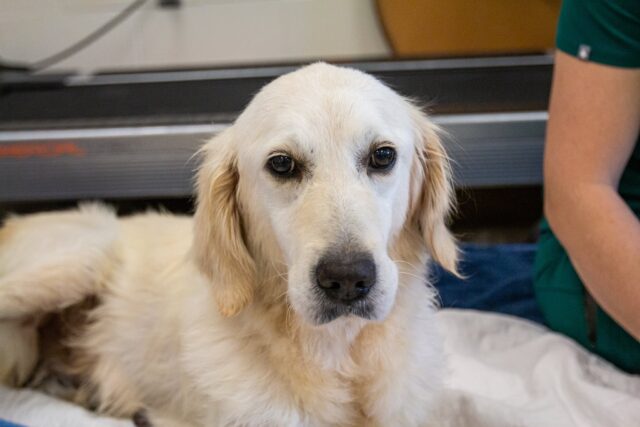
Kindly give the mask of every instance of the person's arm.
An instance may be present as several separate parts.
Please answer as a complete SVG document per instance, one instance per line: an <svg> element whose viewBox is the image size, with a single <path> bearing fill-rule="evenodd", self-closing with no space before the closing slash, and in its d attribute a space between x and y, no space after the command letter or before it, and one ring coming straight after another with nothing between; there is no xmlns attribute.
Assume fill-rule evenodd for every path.
<svg viewBox="0 0 640 427"><path fill-rule="evenodd" d="M544 211L551 228L566 250L579 276L591 294L604 310L635 338L640 340L640 222L617 192L618 183L638 137L640 122L640 69L625 69L581 61L558 50L556 56L544 161L544 178L545 182Z"/></svg>

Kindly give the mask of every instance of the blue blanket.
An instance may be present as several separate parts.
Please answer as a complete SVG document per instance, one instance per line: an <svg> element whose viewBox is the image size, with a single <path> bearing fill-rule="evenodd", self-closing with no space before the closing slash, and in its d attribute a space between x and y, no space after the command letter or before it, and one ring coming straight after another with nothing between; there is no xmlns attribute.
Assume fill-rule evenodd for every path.
<svg viewBox="0 0 640 427"><path fill-rule="evenodd" d="M464 244L461 265L461 272L467 278L463 281L446 272L437 265L433 271L433 281L440 294L443 308L462 308L496 312L520 317L543 324L543 318L534 296L532 280L532 268L536 244L481 245L471 244Z"/></svg>

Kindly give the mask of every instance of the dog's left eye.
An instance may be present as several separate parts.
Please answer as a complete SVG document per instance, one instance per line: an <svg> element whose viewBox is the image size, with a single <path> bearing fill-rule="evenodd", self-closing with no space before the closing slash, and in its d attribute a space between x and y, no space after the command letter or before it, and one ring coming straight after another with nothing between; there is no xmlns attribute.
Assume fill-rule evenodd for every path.
<svg viewBox="0 0 640 427"><path fill-rule="evenodd" d="M369 161L369 168L378 171L383 171L387 170L391 168L395 162L396 158L396 151L392 147L384 146L376 149L371 155Z"/></svg>
<svg viewBox="0 0 640 427"><path fill-rule="evenodd" d="M279 154L269 158L267 162L267 167L271 173L277 176L282 177L288 177L293 175L296 167L295 162L292 158L286 155Z"/></svg>

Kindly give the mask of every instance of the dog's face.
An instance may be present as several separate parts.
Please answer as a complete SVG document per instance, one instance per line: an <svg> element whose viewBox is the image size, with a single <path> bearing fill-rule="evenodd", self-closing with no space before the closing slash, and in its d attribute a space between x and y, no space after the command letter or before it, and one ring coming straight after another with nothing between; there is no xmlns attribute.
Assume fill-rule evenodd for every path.
<svg viewBox="0 0 640 427"><path fill-rule="evenodd" d="M218 304L223 314L233 315L248 302L257 283L255 256L266 258L287 276L287 296L295 312L311 324L323 324L339 317L352 315L374 320L383 320L392 307L398 285L398 269L390 251L404 229L413 227L424 236L433 256L451 270L455 270L455 244L444 224L450 204L449 175L445 157L433 126L414 106L375 79L358 71L321 64L315 64L275 80L259 93L231 128L207 145L208 157L200 174L195 250L200 265L214 282Z"/></svg>

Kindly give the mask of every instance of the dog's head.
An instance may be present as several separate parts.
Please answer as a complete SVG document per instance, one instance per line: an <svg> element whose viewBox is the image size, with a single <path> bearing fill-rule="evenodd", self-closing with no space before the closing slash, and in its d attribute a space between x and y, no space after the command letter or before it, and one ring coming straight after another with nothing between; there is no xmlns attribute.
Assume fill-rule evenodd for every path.
<svg viewBox="0 0 640 427"><path fill-rule="evenodd" d="M374 78L359 71L319 63L275 79L255 97L233 126L209 142L204 149L205 158L198 177L198 206L196 211L194 252L199 267L212 281L218 306L224 316L234 315L251 301L257 286L269 279L261 276L270 266L287 278L286 296L295 312L311 324L322 324L341 316L355 315L366 319L381 320L390 312L398 286L398 266L391 256L393 246L406 235L420 236L429 254L447 270L456 272L457 247L445 224L451 205L450 171L437 129L419 109Z"/></svg>

